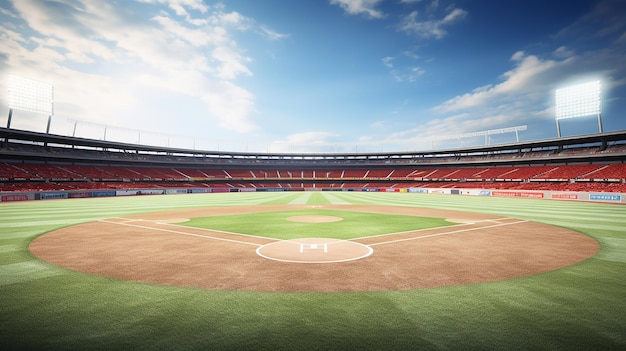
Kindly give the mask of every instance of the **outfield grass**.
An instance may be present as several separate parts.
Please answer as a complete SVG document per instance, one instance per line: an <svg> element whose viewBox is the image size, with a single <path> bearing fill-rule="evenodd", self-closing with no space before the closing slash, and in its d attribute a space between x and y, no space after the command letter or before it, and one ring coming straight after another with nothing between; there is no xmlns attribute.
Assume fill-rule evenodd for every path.
<svg viewBox="0 0 626 351"><path fill-rule="evenodd" d="M206 194L42 201L0 204L0 349L56 350L179 349L233 350L246 349L273 350L314 350L325 349L348 350L469 349L525 350L530 349L561 350L624 350L626 346L626 206L591 203L414 194L372 193L334 193L262 193ZM142 284L89 275L50 265L33 257L26 248L34 238L57 228L97 219L179 208L265 204L298 203L368 204L423 207L481 212L536 221L571 228L594 238L601 243L601 250L596 256L578 264L555 271L511 280L454 287L405 291L342 293L275 293L203 290Z"/></svg>
<svg viewBox="0 0 626 351"><path fill-rule="evenodd" d="M444 219L414 216L345 211L341 210L307 209L295 211L280 211L209 217L194 218L180 225L231 232L286 240L301 238L332 238L345 240L369 236L440 227L455 224ZM289 218L297 216L328 216L341 218L341 221L325 223L297 222L290 221Z"/></svg>

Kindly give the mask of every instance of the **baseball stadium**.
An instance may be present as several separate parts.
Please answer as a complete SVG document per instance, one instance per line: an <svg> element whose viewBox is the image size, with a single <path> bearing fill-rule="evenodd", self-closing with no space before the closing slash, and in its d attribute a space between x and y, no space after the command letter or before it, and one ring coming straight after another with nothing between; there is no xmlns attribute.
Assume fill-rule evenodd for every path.
<svg viewBox="0 0 626 351"><path fill-rule="evenodd" d="M0 275L2 349L220 349L312 350L323 349L621 349L626 343L625 290L626 254L626 132L609 132L537 141L423 152L328 154L277 154L203 151L150 146L1 128L0 221L2 225Z"/></svg>
<svg viewBox="0 0 626 351"><path fill-rule="evenodd" d="M68 0L8 0L0 3L0 73L8 79L0 81L0 110L9 112L0 129L0 350L551 350L626 350L626 33L626 2L605 0L549 1L332 0L262 1L152 0L118 1Z"/></svg>

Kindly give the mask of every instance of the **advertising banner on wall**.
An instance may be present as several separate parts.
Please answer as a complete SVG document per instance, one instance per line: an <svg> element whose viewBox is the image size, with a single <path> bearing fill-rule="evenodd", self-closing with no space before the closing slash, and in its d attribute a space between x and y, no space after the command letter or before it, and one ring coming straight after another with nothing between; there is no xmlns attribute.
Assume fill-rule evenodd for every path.
<svg viewBox="0 0 626 351"><path fill-rule="evenodd" d="M458 189L458 193L455 192L455 189L453 189L452 192L454 194L466 195L475 196L491 196L491 192L490 190L482 189Z"/></svg>
<svg viewBox="0 0 626 351"><path fill-rule="evenodd" d="M54 192L50 193L41 193L40 192L39 197L41 200L58 199L64 199L68 198L68 193L64 192Z"/></svg>
<svg viewBox="0 0 626 351"><path fill-rule="evenodd" d="M603 193L602 194L596 193L592 193L590 194L589 195L589 200L592 201L602 201L617 202L621 202L622 198L621 194L617 194Z"/></svg>
<svg viewBox="0 0 626 351"><path fill-rule="evenodd" d="M522 191L510 191L496 190L492 190L491 193L492 196L503 197L508 197L531 198L544 198L544 193L540 192Z"/></svg>
<svg viewBox="0 0 626 351"><path fill-rule="evenodd" d="M73 192L69 193L69 198L87 198L91 197L91 192Z"/></svg>
<svg viewBox="0 0 626 351"><path fill-rule="evenodd" d="M549 198L553 199L568 200L577 200L580 198L579 197L578 193L552 193Z"/></svg>
<svg viewBox="0 0 626 351"><path fill-rule="evenodd" d="M94 191L91 193L92 197L111 197L116 196L116 192L114 191Z"/></svg>
<svg viewBox="0 0 626 351"><path fill-rule="evenodd" d="M188 191L188 193L209 193L211 192L211 188L193 188L191 189L187 189Z"/></svg>
<svg viewBox="0 0 626 351"><path fill-rule="evenodd" d="M165 192L165 194L187 194L187 189L166 189Z"/></svg>
<svg viewBox="0 0 626 351"><path fill-rule="evenodd" d="M225 193L230 192L230 188L212 188L211 192L216 193Z"/></svg>
<svg viewBox="0 0 626 351"><path fill-rule="evenodd" d="M165 194L165 190L161 189L144 189L140 190L120 190L116 191L116 196L123 196L142 195L158 195Z"/></svg>
<svg viewBox="0 0 626 351"><path fill-rule="evenodd" d="M4 202L15 201L21 201L34 200L35 198L34 194L30 193L28 194L16 194L4 195L0 196L0 201Z"/></svg>

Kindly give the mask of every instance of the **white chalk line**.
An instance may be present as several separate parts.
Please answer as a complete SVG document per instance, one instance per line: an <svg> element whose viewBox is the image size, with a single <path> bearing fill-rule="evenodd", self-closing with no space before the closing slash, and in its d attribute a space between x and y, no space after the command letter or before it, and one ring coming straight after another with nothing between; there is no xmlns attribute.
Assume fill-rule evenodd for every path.
<svg viewBox="0 0 626 351"><path fill-rule="evenodd" d="M191 228L195 230L203 231L220 233L225 234L236 236L240 236L258 239L270 240L275 241L279 241L282 239L278 239L267 237L253 235L234 232L205 228L193 227L183 226L175 224L169 223L164 223L158 222L158 224L169 226L172 226L183 229L184 228Z"/></svg>
<svg viewBox="0 0 626 351"><path fill-rule="evenodd" d="M374 235L366 236L354 238L348 240L359 240L373 238L411 233L417 233L425 231L430 231L445 228L455 228L465 226L473 225L478 223L489 222L501 223L497 221L504 220L509 220L514 218L505 217L507 218L488 219L475 221L470 223L463 223L440 227L419 229L415 230L410 230L398 232L389 233Z"/></svg>
<svg viewBox="0 0 626 351"><path fill-rule="evenodd" d="M159 228L155 227L139 225L129 223L136 222L147 222L156 223L162 225L168 225L183 228L187 228L187 227L166 223L162 223L149 220L137 219L131 219L115 217L111 219L119 219L123 221L119 222L104 220L97 220L101 222L145 229L148 229L183 235L230 242L251 245L257 247L256 252L258 256L275 261L298 263L333 263L346 262L366 257L373 253L373 249L367 245L356 243L368 248L367 254L357 257L338 260L322 261L305 261L281 259L264 255L259 251L264 247L273 244L256 244L235 240L214 237L212 236L195 234L186 232ZM209 231L213 231L228 234L245 236L255 238L269 239L276 241L274 244L281 242L291 244L302 245L305 243L300 243L294 240L300 240L295 238L293 241L278 239L260 237L252 235L213 230L201 228L192 228L195 229ZM320 245L330 245L342 242L349 242L349 240L334 239L330 238L329 239L334 241L322 244Z"/></svg>
<svg viewBox="0 0 626 351"><path fill-rule="evenodd" d="M515 219L513 218L500 218L496 219L490 219L474 222L476 223L466 223L447 227L450 229L482 222L494 222L499 224L475 228L463 229L428 235L406 238L371 244L361 244L369 247L374 246L394 243L429 238L439 236L448 235L497 227L524 223L528 222L527 220L505 223L500 223L497 221ZM256 244L237 240L214 237L214 236L195 234L186 232L132 224L128 222L146 221L142 219L136 220L124 218L113 218L117 219L121 219L126 222L117 222L105 220L98 220L98 221L107 223L161 231L177 234L197 237L216 240L255 246L259 248L268 244ZM338 241L327 243L332 244L344 241L356 242L357 240L378 237L411 233L416 233L440 228L429 228L420 230L391 233L344 240L340 239L333 239ZM215 230L200 228L192 228L195 229L232 235L239 235L248 237L265 239L277 241L284 241L290 244L301 244L296 242L287 240L261 237L245 234ZM173 226L181 228L187 228L179 225L165 223L157 223L157 224Z"/></svg>
<svg viewBox="0 0 626 351"><path fill-rule="evenodd" d="M299 252L304 254L304 250L318 250L318 245L322 247L325 254L326 253L328 252L328 248L327 244L300 244L300 248ZM306 248L304 248L308 245L310 247Z"/></svg>
<svg viewBox="0 0 626 351"><path fill-rule="evenodd" d="M498 227L518 224L530 222L526 220L522 221L513 222L507 223L501 223L493 225L475 228L463 229L441 233L439 233L428 235L402 239L393 240L385 242L370 244L368 245L371 246L382 245L387 244L415 240L434 237L438 236L455 234L465 232L481 230Z"/></svg>
<svg viewBox="0 0 626 351"><path fill-rule="evenodd" d="M230 239L214 237L214 236L195 234L187 232L173 230L154 227L125 223L111 221L105 220L99 220L99 222L103 222L107 223L139 228L161 231L175 234L184 235L203 238L216 240L236 243L250 245L258 247L264 246L261 244L256 244L248 242Z"/></svg>
<svg viewBox="0 0 626 351"><path fill-rule="evenodd" d="M284 259L263 254L261 251L265 246L275 245L281 243L273 243L265 245L261 247L257 248L256 252L258 256L271 260L276 261L288 263L318 264L323 263L340 263L353 261L365 258L371 255L374 251L370 246L356 242L352 242L353 244L357 244L367 249L366 253L362 255L355 257L349 257L344 259L326 260L314 260L316 261L307 260ZM339 240L342 242L351 242L348 240ZM288 244L292 244L292 242L286 241ZM327 244L332 244L336 242L334 242Z"/></svg>
<svg viewBox="0 0 626 351"><path fill-rule="evenodd" d="M310 237L312 238L307 238L285 239L277 239L277 241L292 245L307 245L312 243L304 242L300 242L297 240L318 239L325 239L329 241L327 242L316 243L319 245L323 244L327 245L340 244L338 243L349 242L353 240L346 239L326 238L316 238Z"/></svg>
<svg viewBox="0 0 626 351"><path fill-rule="evenodd" d="M277 239L273 238L260 236L241 233L225 231L221 230L205 228L185 226L172 223L161 222L158 220L133 219L131 219L117 217L112 217L118 219L126 220L126 222L148 222L166 226L171 226L182 229L191 229L201 231L213 232L230 235L248 237L258 239L263 239L275 241L279 241L282 239Z"/></svg>

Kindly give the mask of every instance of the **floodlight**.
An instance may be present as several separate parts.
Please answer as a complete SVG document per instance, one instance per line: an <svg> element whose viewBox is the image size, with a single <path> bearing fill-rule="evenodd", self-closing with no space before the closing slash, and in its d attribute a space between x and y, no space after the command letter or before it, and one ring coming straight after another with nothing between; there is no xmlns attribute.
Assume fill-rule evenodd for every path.
<svg viewBox="0 0 626 351"><path fill-rule="evenodd" d="M9 75L8 85L9 87L8 95L9 99L8 103L10 109L20 110L25 111L44 114L49 116L53 115L53 88L52 84L13 75Z"/></svg>
<svg viewBox="0 0 626 351"><path fill-rule="evenodd" d="M594 115L601 113L601 86L600 81L595 81L556 90L556 118L560 119L580 117Z"/></svg>
<svg viewBox="0 0 626 351"><path fill-rule="evenodd" d="M586 83L580 84L556 90L555 95L555 116L557 124L557 130L560 138L560 131L559 120L595 115L598 115L598 120L600 132L602 132L601 115L601 81L593 81Z"/></svg>

